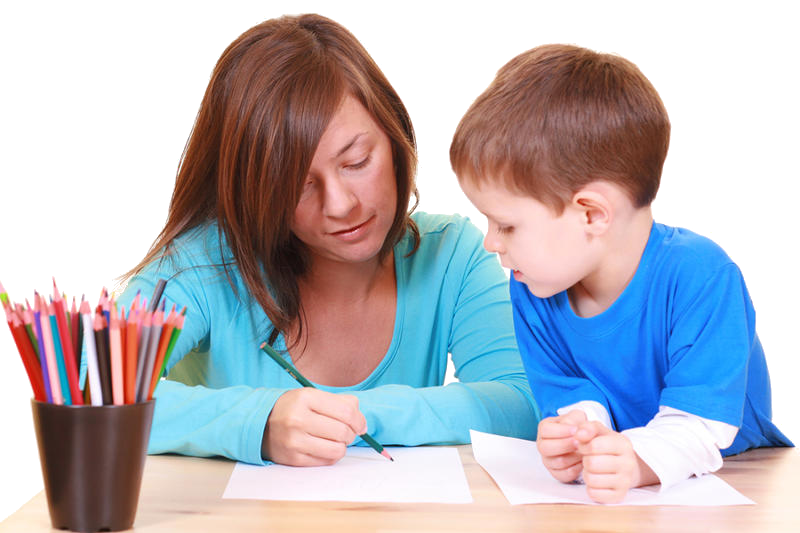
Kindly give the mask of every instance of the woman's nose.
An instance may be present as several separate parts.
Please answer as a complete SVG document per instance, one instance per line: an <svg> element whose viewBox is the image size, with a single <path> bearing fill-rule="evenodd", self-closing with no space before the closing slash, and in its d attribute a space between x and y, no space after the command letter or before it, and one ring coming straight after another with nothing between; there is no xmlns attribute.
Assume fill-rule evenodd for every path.
<svg viewBox="0 0 800 533"><path fill-rule="evenodd" d="M325 181L325 188L323 210L323 215L335 218L343 218L347 216L358 203L358 197L343 178L336 176Z"/></svg>

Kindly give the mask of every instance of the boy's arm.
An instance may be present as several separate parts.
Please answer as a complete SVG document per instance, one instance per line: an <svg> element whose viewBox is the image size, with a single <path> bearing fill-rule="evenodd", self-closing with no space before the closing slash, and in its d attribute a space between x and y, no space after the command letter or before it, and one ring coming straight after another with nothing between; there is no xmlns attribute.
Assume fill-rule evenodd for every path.
<svg viewBox="0 0 800 533"><path fill-rule="evenodd" d="M622 432L631 442L636 453L653 471L661 483L661 490L668 488L693 475L697 476L718 470L723 464L720 450L731 445L739 428L726 423L708 419L666 406L661 406L657 415L644 427L633 428Z"/></svg>
<svg viewBox="0 0 800 533"><path fill-rule="evenodd" d="M755 314L741 274L735 264L727 262L707 276L698 275L697 266L687 263L669 320L669 336L667 340L668 371L665 376L657 415L645 426L624 431L631 441L637 454L659 477L663 489L691 476L715 471L722 466L721 450L731 445L742 422L748 388L749 370L753 358L763 357L755 332Z"/></svg>
<svg viewBox="0 0 800 533"><path fill-rule="evenodd" d="M608 410L601 404L592 400L583 400L557 409L557 415L565 415L574 410L581 410L586 416L586 421L597 421L601 423L606 427L613 429Z"/></svg>
<svg viewBox="0 0 800 533"><path fill-rule="evenodd" d="M511 278L509 286L513 311L513 319L516 338L520 353L533 394L539 406L543 418L564 414L576 406L587 414L587 418L601 420L614 430L609 414L609 408L605 395L591 380L583 376L572 359L568 349L560 344L560 340L554 333L551 325L545 323L547 316L536 307L541 302L527 290L527 286ZM588 406L594 403L595 409Z"/></svg>

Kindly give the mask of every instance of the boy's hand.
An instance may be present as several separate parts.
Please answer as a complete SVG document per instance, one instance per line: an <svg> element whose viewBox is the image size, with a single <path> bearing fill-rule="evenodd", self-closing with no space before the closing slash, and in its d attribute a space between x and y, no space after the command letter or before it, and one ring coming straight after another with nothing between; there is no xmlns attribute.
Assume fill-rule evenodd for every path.
<svg viewBox="0 0 800 533"><path fill-rule="evenodd" d="M577 451L582 456L583 476L588 495L595 501L601 503L618 503L622 501L630 488L659 482L652 471L636 454L630 441L624 434L613 431L597 421L580 425L574 437L578 444Z"/></svg>
<svg viewBox="0 0 800 533"><path fill-rule="evenodd" d="M578 452L574 435L580 426L587 421L586 414L580 410L574 410L564 415L545 418L538 425L537 448L542 457L543 464L555 479L562 482L571 482L578 478L583 467L581 456Z"/></svg>

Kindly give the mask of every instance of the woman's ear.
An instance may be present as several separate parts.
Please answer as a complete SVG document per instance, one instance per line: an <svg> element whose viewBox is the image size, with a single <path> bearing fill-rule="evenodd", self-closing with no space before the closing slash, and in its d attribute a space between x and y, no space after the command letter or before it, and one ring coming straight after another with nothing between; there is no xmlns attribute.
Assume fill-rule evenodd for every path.
<svg viewBox="0 0 800 533"><path fill-rule="evenodd" d="M578 212L585 230L588 234L598 236L603 234L609 229L613 216L613 205L607 195L597 188L584 187L584 188L575 193L572 200L572 205Z"/></svg>

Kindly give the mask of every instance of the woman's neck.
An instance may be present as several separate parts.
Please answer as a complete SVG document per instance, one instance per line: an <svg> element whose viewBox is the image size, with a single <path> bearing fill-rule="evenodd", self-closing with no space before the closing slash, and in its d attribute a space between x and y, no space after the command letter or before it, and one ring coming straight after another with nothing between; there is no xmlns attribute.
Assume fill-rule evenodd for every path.
<svg viewBox="0 0 800 533"><path fill-rule="evenodd" d="M389 286L394 287L395 283L394 262L394 252L392 251L382 261L377 258L371 261L362 263L348 263L330 260L325 258L313 257L311 267L308 273L298 280L302 300L311 297L328 303L337 302L366 300L374 291L383 289Z"/></svg>

